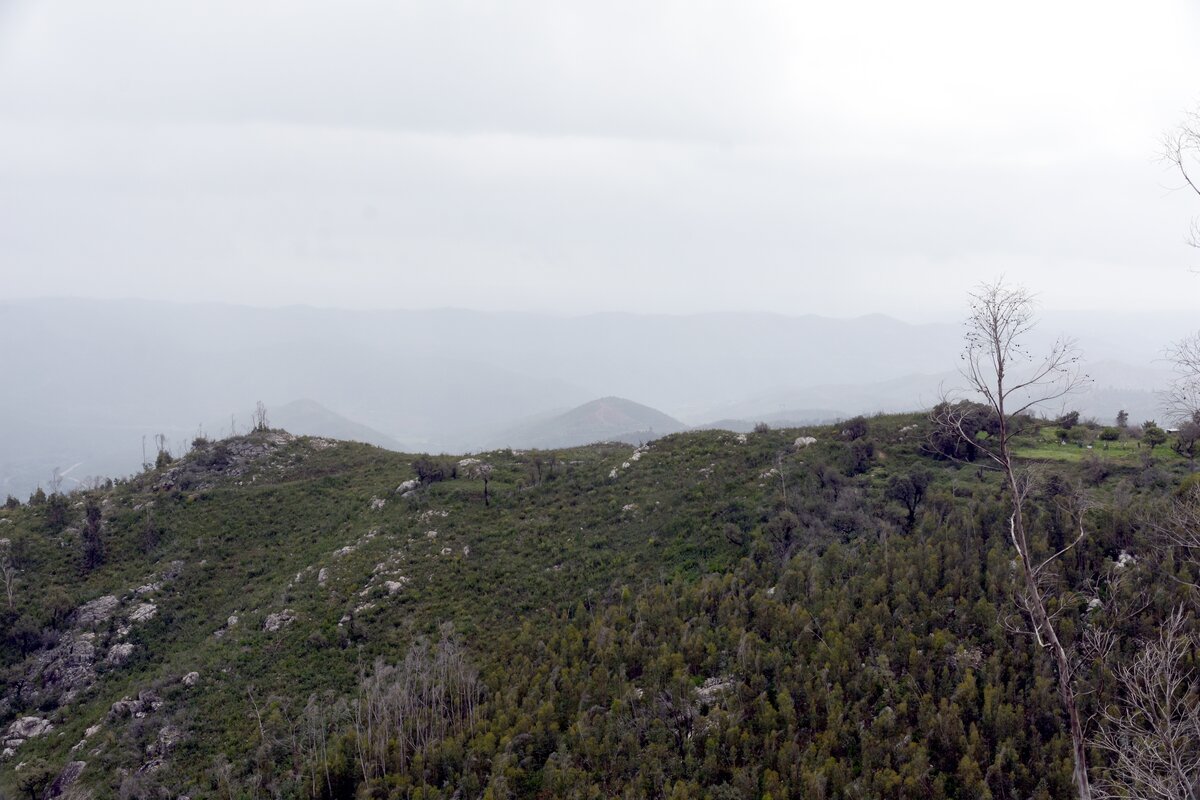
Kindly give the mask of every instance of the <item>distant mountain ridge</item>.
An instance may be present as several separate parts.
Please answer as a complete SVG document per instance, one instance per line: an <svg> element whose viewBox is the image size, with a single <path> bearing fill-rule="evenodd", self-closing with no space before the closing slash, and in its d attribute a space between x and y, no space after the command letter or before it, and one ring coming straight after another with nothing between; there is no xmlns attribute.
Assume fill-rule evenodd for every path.
<svg viewBox="0 0 1200 800"><path fill-rule="evenodd" d="M664 413L653 408L622 398L610 396L592 401L552 417L536 420L511 428L495 437L492 444L497 447L535 448L544 449L568 447L604 441L616 441L636 444L665 435L686 430L688 426Z"/></svg>

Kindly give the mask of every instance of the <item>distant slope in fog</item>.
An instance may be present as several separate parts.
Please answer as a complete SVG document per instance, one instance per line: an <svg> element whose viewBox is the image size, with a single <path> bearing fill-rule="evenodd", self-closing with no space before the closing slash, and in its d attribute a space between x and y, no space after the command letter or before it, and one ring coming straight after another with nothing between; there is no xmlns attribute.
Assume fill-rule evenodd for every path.
<svg viewBox="0 0 1200 800"><path fill-rule="evenodd" d="M282 428L297 435L316 436L372 444L386 449L400 451L404 449L398 441L387 435L370 427L347 418L310 399L300 399L274 409L269 409L269 424L275 428Z"/></svg>
<svg viewBox="0 0 1200 800"><path fill-rule="evenodd" d="M619 441L637 443L684 430L688 427L681 422L653 408L620 397L604 397L548 418L531 421L508 430L496 436L493 442L493 447L539 448L561 448L603 441Z"/></svg>

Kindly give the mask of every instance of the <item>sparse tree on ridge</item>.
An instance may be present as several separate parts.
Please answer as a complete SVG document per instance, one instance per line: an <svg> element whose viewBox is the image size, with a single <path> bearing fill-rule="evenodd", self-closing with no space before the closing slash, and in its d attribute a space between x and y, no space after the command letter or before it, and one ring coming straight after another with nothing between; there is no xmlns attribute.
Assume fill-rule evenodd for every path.
<svg viewBox="0 0 1200 800"><path fill-rule="evenodd" d="M262 401L258 401L254 410L252 427L254 432L261 432L269 430L269 422L266 407Z"/></svg>
<svg viewBox="0 0 1200 800"><path fill-rule="evenodd" d="M1079 538L1048 557L1032 553L1027 527L1025 504L1033 485L1031 474L1016 463L1011 449L1017 419L1035 408L1070 395L1089 380L1080 367L1080 354L1072 339L1059 338L1042 358L1034 358L1023 341L1036 325L1034 297L1025 289L1006 285L1002 280L981 285L972 296L961 370L970 390L979 395L995 417L996 432L979 441L962 405L943 402L934 413L935 425L974 445L1003 474L1011 505L1009 534L1023 582L1021 600L1038 645L1050 654L1056 671L1058 695L1068 721L1074 761L1073 775L1080 800L1092 798L1087 768L1087 746L1073 678L1072 662L1048 608L1050 564L1084 537L1081 523Z"/></svg>

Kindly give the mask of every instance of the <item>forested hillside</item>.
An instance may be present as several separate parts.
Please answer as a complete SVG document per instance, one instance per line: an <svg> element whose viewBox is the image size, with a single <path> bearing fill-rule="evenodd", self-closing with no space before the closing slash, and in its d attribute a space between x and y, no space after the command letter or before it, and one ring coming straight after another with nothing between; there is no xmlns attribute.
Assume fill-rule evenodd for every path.
<svg viewBox="0 0 1200 800"><path fill-rule="evenodd" d="M677 433L641 447L610 443L562 451L496 451L463 458L408 456L363 445L264 430L222 441L197 440L190 452L113 486L11 501L0 513L0 566L6 589L0 662L0 783L10 795L152 798L360 797L1063 798L1073 796L1071 750L1051 664L1024 619L1009 529L1011 508L999 478L967 445L940 437L926 414L859 419L818 429ZM1069 417L1052 422L1024 418L1015 452L1037 475L1026 502L1033 547L1040 561L1078 541L1045 572L1045 593L1073 661L1097 782L1125 779L1104 739L1134 718L1125 710L1136 683L1128 669L1156 643L1178 609L1179 675L1192 668L1196 566L1185 533L1196 507L1187 441L1133 426L1103 428ZM1185 678L1171 690L1181 722L1198 699ZM992 434L980 409L979 441Z"/></svg>

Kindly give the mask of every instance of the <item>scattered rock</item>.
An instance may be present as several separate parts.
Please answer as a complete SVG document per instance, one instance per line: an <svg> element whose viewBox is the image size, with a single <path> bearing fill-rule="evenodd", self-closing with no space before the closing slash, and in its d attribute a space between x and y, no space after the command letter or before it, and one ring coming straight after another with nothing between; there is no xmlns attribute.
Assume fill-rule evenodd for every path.
<svg viewBox="0 0 1200 800"><path fill-rule="evenodd" d="M447 556L452 554L452 548L448 547L444 547L439 553L443 556Z"/></svg>
<svg viewBox="0 0 1200 800"><path fill-rule="evenodd" d="M739 444L745 444L748 442L748 438L747 434L743 433L739 433L735 438Z"/></svg>
<svg viewBox="0 0 1200 800"><path fill-rule="evenodd" d="M144 717L146 713L159 710L163 704L161 700L153 691L147 690L139 693L135 700L127 696L113 703L110 709L110 715L114 718L132 717L139 718Z"/></svg>
<svg viewBox="0 0 1200 800"><path fill-rule="evenodd" d="M386 500L381 498L373 497L370 502L370 506L371 510L380 510L384 508L386 504Z"/></svg>
<svg viewBox="0 0 1200 800"><path fill-rule="evenodd" d="M1126 551L1122 550L1119 555L1115 565L1116 569L1123 569L1136 563L1135 557Z"/></svg>
<svg viewBox="0 0 1200 800"><path fill-rule="evenodd" d="M402 576L398 580L392 581L387 581L383 584L389 595L395 594L402 590L409 581L409 578Z"/></svg>
<svg viewBox="0 0 1200 800"><path fill-rule="evenodd" d="M420 481L416 479L411 479L401 483L395 490L395 493L402 496L417 489L420 485Z"/></svg>
<svg viewBox="0 0 1200 800"><path fill-rule="evenodd" d="M323 567L319 570L318 575L317 581L320 586L324 586L328 579L328 569Z"/></svg>
<svg viewBox="0 0 1200 800"><path fill-rule="evenodd" d="M349 554L354 552L357 548L353 545L348 545L341 548L333 553L333 557L342 557Z"/></svg>
<svg viewBox="0 0 1200 800"><path fill-rule="evenodd" d="M86 762L80 761L72 761L67 763L45 792L45 797L54 798L63 795L78 779L86 766Z"/></svg>
<svg viewBox="0 0 1200 800"><path fill-rule="evenodd" d="M439 533L435 530L431 530L426 532L425 536L429 539L436 539Z"/></svg>
<svg viewBox="0 0 1200 800"><path fill-rule="evenodd" d="M270 632L278 631L292 623L297 617L291 609L285 609L280 612L269 614L264 623L264 630Z"/></svg>
<svg viewBox="0 0 1200 800"><path fill-rule="evenodd" d="M196 671L192 671L183 676L182 682L185 686L192 687L198 683L200 679L200 674Z"/></svg>
<svg viewBox="0 0 1200 800"><path fill-rule="evenodd" d="M803 449L817 442L816 438L809 436L802 436L795 439L793 447L797 449Z"/></svg>
<svg viewBox="0 0 1200 800"><path fill-rule="evenodd" d="M469 545L464 545L462 549L462 554L464 558L469 557L471 550Z"/></svg>

